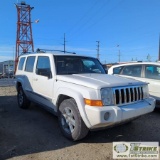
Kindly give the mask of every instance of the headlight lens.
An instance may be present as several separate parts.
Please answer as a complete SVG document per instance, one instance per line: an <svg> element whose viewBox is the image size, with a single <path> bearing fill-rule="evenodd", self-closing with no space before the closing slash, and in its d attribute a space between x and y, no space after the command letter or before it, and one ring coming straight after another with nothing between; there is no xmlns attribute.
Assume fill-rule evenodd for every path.
<svg viewBox="0 0 160 160"><path fill-rule="evenodd" d="M149 96L149 94L148 85L144 85L143 88L143 98L148 98Z"/></svg>
<svg viewBox="0 0 160 160"><path fill-rule="evenodd" d="M114 104L113 99L113 93L111 88L105 88L101 89L101 98L104 106L109 105L113 105Z"/></svg>

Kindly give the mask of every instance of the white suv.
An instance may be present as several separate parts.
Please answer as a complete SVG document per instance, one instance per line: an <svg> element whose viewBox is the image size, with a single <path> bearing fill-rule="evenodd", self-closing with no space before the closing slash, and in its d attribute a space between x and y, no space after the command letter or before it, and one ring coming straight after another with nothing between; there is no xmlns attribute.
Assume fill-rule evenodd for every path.
<svg viewBox="0 0 160 160"><path fill-rule="evenodd" d="M19 57L19 61L16 73L16 83L18 103L19 107L24 108L28 108L31 101L38 103L53 113L58 116L61 130L66 137L73 140L78 140L84 138L87 134L89 130L92 130L107 127L130 121L140 116L153 111L155 107L155 100L149 97L148 90L148 85L145 83L130 79L119 77L117 77L105 74L105 71L99 61L95 58L73 54L51 53L31 53L29 54L24 54Z"/></svg>

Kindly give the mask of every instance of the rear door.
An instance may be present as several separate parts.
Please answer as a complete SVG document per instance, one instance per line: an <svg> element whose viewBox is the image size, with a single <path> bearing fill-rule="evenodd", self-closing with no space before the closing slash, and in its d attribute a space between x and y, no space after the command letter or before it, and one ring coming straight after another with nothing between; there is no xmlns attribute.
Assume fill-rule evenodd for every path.
<svg viewBox="0 0 160 160"><path fill-rule="evenodd" d="M19 76L20 80L22 78L24 80L24 84L23 87L25 92L27 96L27 97L32 98L34 96L33 91L32 85L32 81L34 74L34 69L36 56L28 56L26 60L26 62L25 66L24 71L22 71L23 67L23 64L22 67L20 63L18 67ZM21 58L23 63L24 63L22 58Z"/></svg>

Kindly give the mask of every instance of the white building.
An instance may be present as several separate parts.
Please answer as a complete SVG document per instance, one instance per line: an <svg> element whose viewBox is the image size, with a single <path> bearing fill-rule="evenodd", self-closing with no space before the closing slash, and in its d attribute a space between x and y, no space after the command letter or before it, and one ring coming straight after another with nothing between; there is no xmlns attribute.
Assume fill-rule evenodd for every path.
<svg viewBox="0 0 160 160"><path fill-rule="evenodd" d="M12 60L7 60L9 61L0 62L0 73L10 73L14 72L14 61Z"/></svg>

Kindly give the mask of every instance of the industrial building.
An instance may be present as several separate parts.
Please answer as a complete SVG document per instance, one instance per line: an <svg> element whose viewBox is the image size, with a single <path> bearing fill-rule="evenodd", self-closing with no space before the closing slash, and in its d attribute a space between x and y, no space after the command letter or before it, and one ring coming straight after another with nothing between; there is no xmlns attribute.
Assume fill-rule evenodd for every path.
<svg viewBox="0 0 160 160"><path fill-rule="evenodd" d="M8 74L9 73L13 73L14 71L14 66L15 62L12 60L7 60L9 61L0 62L0 74L4 74L4 73Z"/></svg>

